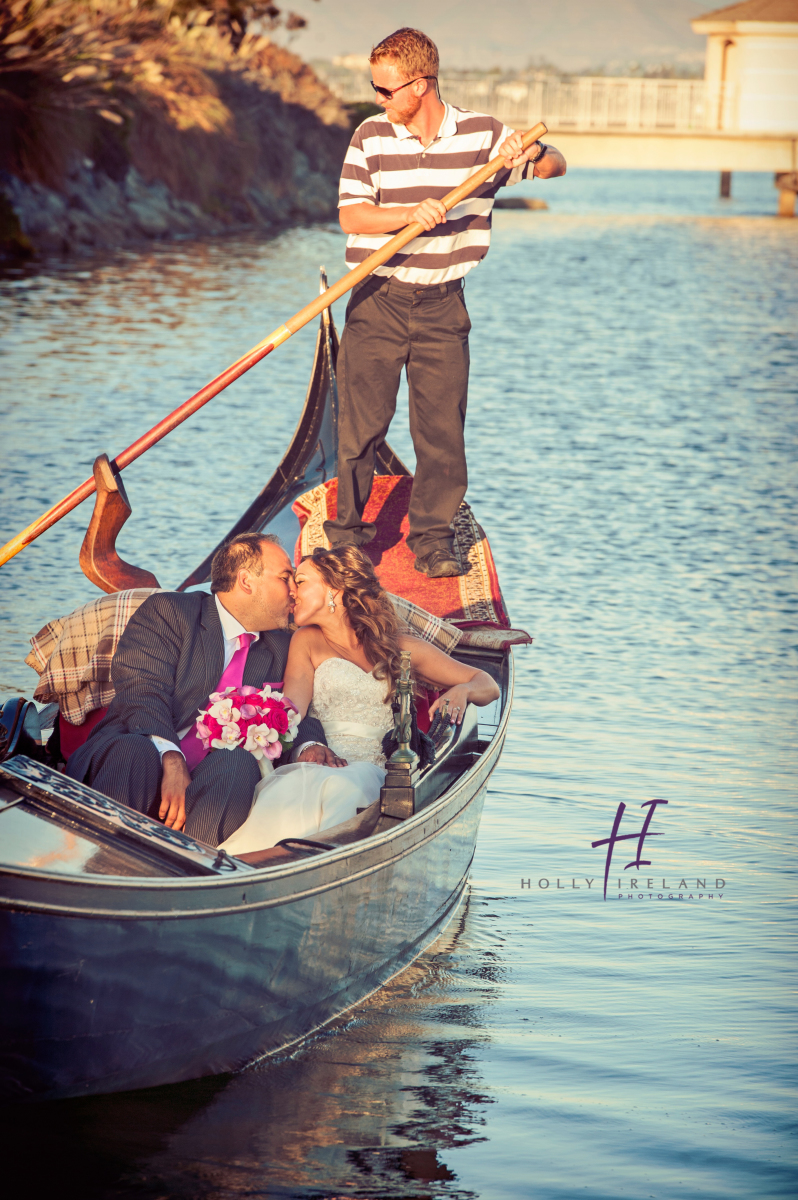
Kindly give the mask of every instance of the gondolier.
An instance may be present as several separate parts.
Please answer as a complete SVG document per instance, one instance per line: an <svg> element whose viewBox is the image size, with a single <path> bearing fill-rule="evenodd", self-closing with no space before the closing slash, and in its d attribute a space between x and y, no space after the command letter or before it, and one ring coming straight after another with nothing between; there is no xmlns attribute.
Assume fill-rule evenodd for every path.
<svg viewBox="0 0 798 1200"><path fill-rule="evenodd" d="M459 575L461 568L453 552L451 523L467 490L464 436L469 361L468 338L470 323L463 296L463 277L484 258L489 248L492 205L497 189L533 175L549 178L565 173L565 162L558 150L537 141L524 153L520 136L491 116L458 109L441 101L437 86L439 55L433 42L418 30L402 28L382 41L371 53L373 84L385 116L370 118L356 130L345 159L340 186L340 224L348 236L346 262L353 269L398 230L418 221L427 231L354 288L347 312L339 362L340 398L337 517L324 525L330 543L363 545L373 538L375 528L362 520L372 484L376 452L393 417L402 367L406 368L409 387L410 423L417 461L410 511L408 544L416 556L415 568L432 577ZM447 215L440 198L499 152L509 165Z"/></svg>

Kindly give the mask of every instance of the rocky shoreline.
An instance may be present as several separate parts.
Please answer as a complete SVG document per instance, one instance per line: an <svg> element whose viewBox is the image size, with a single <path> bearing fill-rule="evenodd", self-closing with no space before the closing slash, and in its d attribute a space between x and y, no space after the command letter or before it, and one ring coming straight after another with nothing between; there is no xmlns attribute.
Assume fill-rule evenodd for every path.
<svg viewBox="0 0 798 1200"><path fill-rule="evenodd" d="M0 194L7 201L6 222L10 227L4 240L6 258L57 255L72 256L100 249L124 248L149 240L223 234L232 228L257 227L266 230L291 224L333 218L336 212L337 190L331 180L300 161L291 186L277 196L262 188L251 187L249 220L240 213L238 220L215 218L193 201L177 198L161 179L147 182L136 168L130 164L121 180L111 178L86 157L66 174L58 191L35 181L27 182L7 172L0 173Z"/></svg>
<svg viewBox="0 0 798 1200"><path fill-rule="evenodd" d="M191 201L178 201L160 181L148 185L134 167L129 167L124 180L118 183L96 169L89 159L75 167L64 180L63 188L57 191L34 181L29 183L7 173L0 177L0 186L18 223L18 253L71 255L96 249L124 247L144 240L219 232L221 227Z"/></svg>

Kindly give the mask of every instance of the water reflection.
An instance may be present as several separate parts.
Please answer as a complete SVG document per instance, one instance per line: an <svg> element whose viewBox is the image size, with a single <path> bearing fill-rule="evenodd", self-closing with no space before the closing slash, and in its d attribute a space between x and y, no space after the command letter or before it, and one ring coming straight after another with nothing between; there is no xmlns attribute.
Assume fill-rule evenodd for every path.
<svg viewBox="0 0 798 1200"><path fill-rule="evenodd" d="M485 1013L500 997L503 966L494 949L480 944L467 905L431 951L363 1006L291 1055L263 1062L240 1074L152 1090L52 1104L5 1115L6 1133L13 1131L17 1154L31 1164L30 1183L40 1195L57 1190L60 1179L80 1180L83 1200L121 1196L160 1197L282 1196L431 1197L469 1200L477 1194L461 1186L445 1158L447 1150L461 1149L484 1139L485 1108L489 1103L475 1052L486 1040Z"/></svg>

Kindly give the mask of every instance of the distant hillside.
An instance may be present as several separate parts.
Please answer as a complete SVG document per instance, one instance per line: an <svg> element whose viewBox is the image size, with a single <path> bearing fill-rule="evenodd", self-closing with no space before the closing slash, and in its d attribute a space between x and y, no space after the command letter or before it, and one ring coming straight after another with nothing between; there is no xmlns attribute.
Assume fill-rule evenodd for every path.
<svg viewBox="0 0 798 1200"><path fill-rule="evenodd" d="M495 0L487 6L480 0L406 0L400 13L367 0L326 0L318 6L313 0L292 0L292 6L310 21L295 43L306 58L324 58L353 53L368 53L372 45L401 25L417 26L429 34L439 46L443 69L501 66L507 68L522 68L532 59L544 58L573 73L602 66L610 70L624 67L635 61L646 65L666 62L687 65L703 62L705 39L691 32L690 19L720 5L704 0L560 0Z"/></svg>
<svg viewBox="0 0 798 1200"><path fill-rule="evenodd" d="M348 113L306 64L265 36L249 33L235 17L234 0L218 0L193 6L160 0L36 0L0 3L0 241L10 253L66 251L121 245L145 238L218 231L238 225L274 226L290 221L325 218L335 214L338 175L351 128Z"/></svg>

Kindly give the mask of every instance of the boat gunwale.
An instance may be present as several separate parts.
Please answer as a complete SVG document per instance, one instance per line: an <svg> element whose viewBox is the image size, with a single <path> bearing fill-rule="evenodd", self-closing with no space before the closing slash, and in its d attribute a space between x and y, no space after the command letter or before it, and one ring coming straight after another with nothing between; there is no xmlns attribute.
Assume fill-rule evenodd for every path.
<svg viewBox="0 0 798 1200"><path fill-rule="evenodd" d="M299 892L295 891L269 898L209 909L148 910L82 909L36 901L16 900L0 897L0 909L37 912L83 919L140 920L189 919L225 916L281 906L312 897L367 877L402 860L438 836L458 818L487 782L490 772L469 795L466 801L444 822L390 857L384 857L361 869L323 882Z"/></svg>
<svg viewBox="0 0 798 1200"><path fill-rule="evenodd" d="M122 890L152 894L173 893L177 901L181 893L206 894L212 890L229 888L244 892L256 885L288 883L321 868L341 866L351 859L390 847L391 842L410 836L410 844L397 854L380 857L374 863L355 871L347 871L303 892L287 891L277 896L220 908L196 908L175 910L74 908L50 902L28 900L20 897L0 896L0 910L31 911L90 918L149 919L184 919L193 917L223 915L276 906L343 885L398 861L444 831L486 784L497 764L503 747L512 704L514 680L513 657L511 647L507 652L507 688L502 717L488 746L468 770L434 802L388 830L290 864L266 866L238 876L149 877L68 875L11 865L0 865L0 879L16 879L71 889L88 887L94 897L99 886L116 893ZM446 807L461 798L467 788L470 793L444 823L418 838L413 837L424 823L439 816Z"/></svg>

